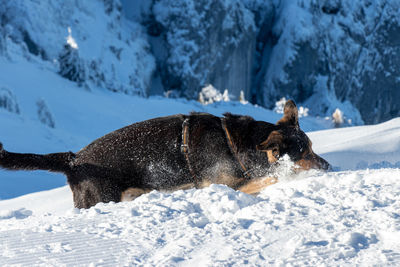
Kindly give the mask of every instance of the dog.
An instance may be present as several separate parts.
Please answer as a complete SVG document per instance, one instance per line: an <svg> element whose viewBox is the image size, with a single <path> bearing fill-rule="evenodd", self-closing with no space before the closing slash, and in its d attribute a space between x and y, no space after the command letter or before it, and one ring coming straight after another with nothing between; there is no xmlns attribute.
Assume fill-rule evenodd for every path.
<svg viewBox="0 0 400 267"><path fill-rule="evenodd" d="M268 185L278 182L276 177L269 177L274 166L279 163L278 159L286 154L301 169L307 170L311 168L326 170L330 168L329 163L312 151L312 143L305 133L299 127L297 106L290 100L285 104L283 117L275 124L255 120L248 116L233 115L227 112L222 118L205 113L192 113L188 115L181 114L138 122L110 133L96 140L76 153L71 152L55 153L43 155L6 152L0 142L0 167L9 170L45 170L64 173L73 194L74 205L78 208L88 208L100 202L116 202L134 199L142 194L154 190L169 191L192 188L202 188L211 184L224 184L236 190L255 195Z"/></svg>

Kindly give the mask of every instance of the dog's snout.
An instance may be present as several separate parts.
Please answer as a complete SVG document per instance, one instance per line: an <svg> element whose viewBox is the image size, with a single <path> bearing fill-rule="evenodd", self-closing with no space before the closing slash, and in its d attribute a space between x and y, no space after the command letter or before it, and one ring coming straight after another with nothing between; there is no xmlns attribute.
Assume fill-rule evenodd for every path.
<svg viewBox="0 0 400 267"><path fill-rule="evenodd" d="M321 158L320 157L321 161L321 168L326 171L331 171L332 169L332 167L325 159Z"/></svg>
<svg viewBox="0 0 400 267"><path fill-rule="evenodd" d="M296 162L296 164L300 166L301 168L305 170L314 169L318 169L328 171L332 169L331 166L326 160L319 156L314 153L311 153L307 155L302 159Z"/></svg>
<svg viewBox="0 0 400 267"><path fill-rule="evenodd" d="M317 169L321 169L327 171L331 170L332 169L331 166L326 160L319 156L315 154L313 154L313 158L314 164Z"/></svg>

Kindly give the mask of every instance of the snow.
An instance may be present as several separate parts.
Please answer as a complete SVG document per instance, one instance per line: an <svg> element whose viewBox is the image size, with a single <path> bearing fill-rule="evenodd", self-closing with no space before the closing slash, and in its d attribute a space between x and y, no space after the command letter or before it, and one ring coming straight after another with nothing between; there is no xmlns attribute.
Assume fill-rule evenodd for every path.
<svg viewBox="0 0 400 267"><path fill-rule="evenodd" d="M397 265L400 259L399 242L399 212L400 204L398 179L400 175L400 169L381 169L306 175L300 179L282 182L268 188L255 198L222 185L213 185L206 189L179 191L169 193L153 192L146 194L131 202L100 204L86 210L79 210L63 204L53 213L49 213L61 199L70 199L70 193L67 187L1 202L0 223L1 228L0 265L23 264L73 266L77 265L132 266L136 265L157 266L193 265L197 266L256 265L339 265L343 266L366 265ZM47 211L39 204L49 202L49 197L54 204ZM32 209L19 207L31 205Z"/></svg>
<svg viewBox="0 0 400 267"><path fill-rule="evenodd" d="M225 90L224 93L222 93L217 89L212 86L213 85L209 85L201 89L199 96L199 102L206 105L209 104L211 104L215 102L219 102L223 101L228 102L230 101L228 90Z"/></svg>
<svg viewBox="0 0 400 267"><path fill-rule="evenodd" d="M74 49L78 49L78 46L75 40L72 36L72 32L70 27L68 27L68 37L66 39L68 40L66 40L68 45L72 47Z"/></svg>
<svg viewBox="0 0 400 267"><path fill-rule="evenodd" d="M340 129L328 130L333 134L325 136L324 131L309 133L309 136L314 144L321 144L316 151L324 156L336 169L347 170L353 170L371 168L371 169L390 168L400 168L400 117L390 121L376 125L353 127Z"/></svg>

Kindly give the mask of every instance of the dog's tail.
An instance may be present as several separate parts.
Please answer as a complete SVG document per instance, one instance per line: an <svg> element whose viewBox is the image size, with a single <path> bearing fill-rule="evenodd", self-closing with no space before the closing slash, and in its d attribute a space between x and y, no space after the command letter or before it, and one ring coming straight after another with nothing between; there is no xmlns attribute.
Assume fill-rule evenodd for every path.
<svg viewBox="0 0 400 267"><path fill-rule="evenodd" d="M59 153L47 154L43 155L35 154L15 153L9 152L3 149L3 146L0 142L0 167L9 170L46 170L56 172L68 173L69 170L71 170L71 164L74 158L75 158L75 154L71 152Z"/></svg>

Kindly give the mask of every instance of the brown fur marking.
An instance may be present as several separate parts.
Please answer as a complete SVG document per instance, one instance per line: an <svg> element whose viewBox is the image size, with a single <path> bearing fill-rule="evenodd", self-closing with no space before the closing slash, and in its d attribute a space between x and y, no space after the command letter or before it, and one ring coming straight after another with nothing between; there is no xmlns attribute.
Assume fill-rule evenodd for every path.
<svg viewBox="0 0 400 267"><path fill-rule="evenodd" d="M309 170L311 169L313 164L312 163L311 161L303 159L300 160L294 163L299 166L298 167L297 169L296 167L296 171L299 170Z"/></svg>
<svg viewBox="0 0 400 267"><path fill-rule="evenodd" d="M121 201L131 201L135 199L143 194L147 193L151 191L150 189L132 188L128 188L128 189L122 192L121 197Z"/></svg>
<svg viewBox="0 0 400 267"><path fill-rule="evenodd" d="M274 156L274 154L272 150L267 150L266 152L268 157L268 161L269 163L273 163L277 161L278 159L278 158Z"/></svg>
<svg viewBox="0 0 400 267"><path fill-rule="evenodd" d="M256 179L250 181L246 184L240 187L238 190L245 193L250 194L256 194L263 190L265 188L278 182L278 179L274 177L268 177L264 178Z"/></svg>
<svg viewBox="0 0 400 267"><path fill-rule="evenodd" d="M273 163L277 161L279 157L279 146L283 141L283 136L277 131L273 131L270 135L267 140L263 141L260 145L257 146L257 150L267 153L268 161L269 163Z"/></svg>
<svg viewBox="0 0 400 267"><path fill-rule="evenodd" d="M244 179L244 178L235 177L231 175L223 173L222 172L213 182L213 183L218 184L223 184L233 188L236 188L238 184L242 183Z"/></svg>

